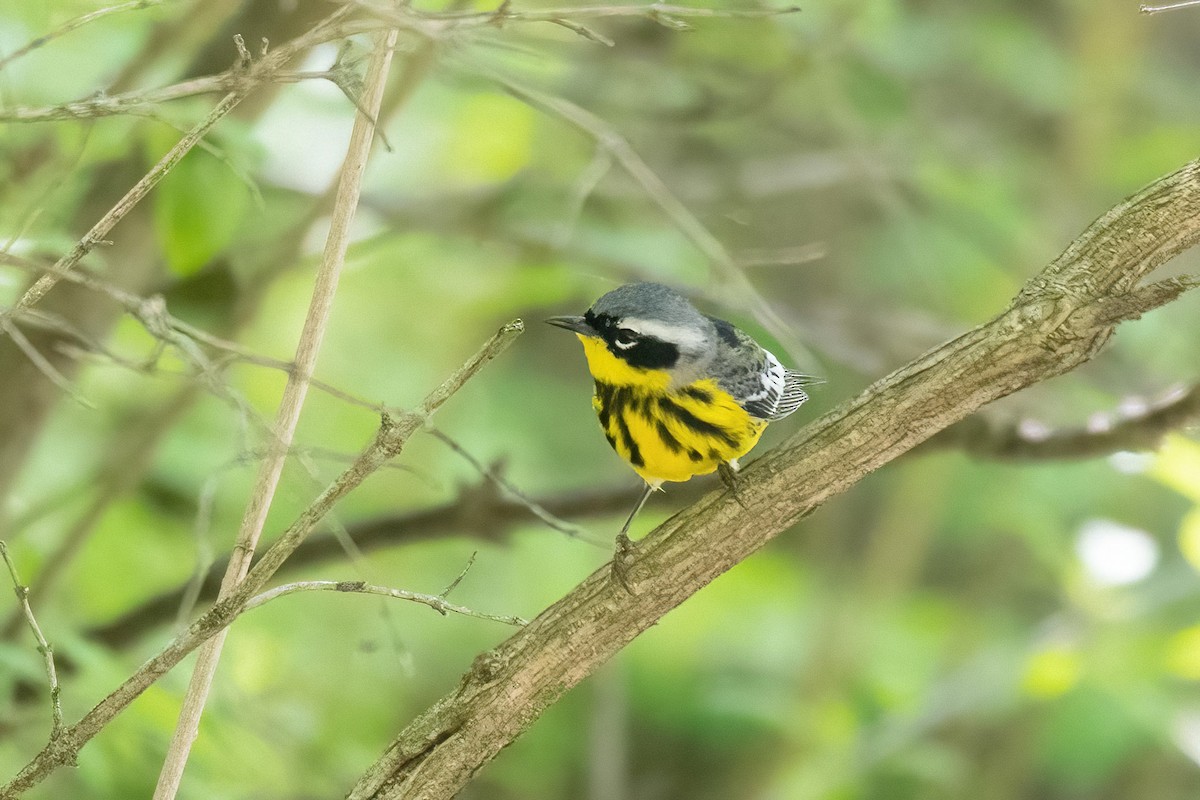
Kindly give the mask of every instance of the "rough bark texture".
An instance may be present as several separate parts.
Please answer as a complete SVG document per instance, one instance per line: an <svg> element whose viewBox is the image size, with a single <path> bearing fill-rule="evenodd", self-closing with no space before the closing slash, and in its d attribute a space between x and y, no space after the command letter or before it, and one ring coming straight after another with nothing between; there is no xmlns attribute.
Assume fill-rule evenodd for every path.
<svg viewBox="0 0 1200 800"><path fill-rule="evenodd" d="M612 582L607 568L599 570L501 646L480 656L455 689L403 730L348 795L354 800L397 798L430 800L452 797L494 756L521 733L555 700L685 599L831 497L851 487L865 475L995 399L1077 367L1095 355L1112 334L1115 325L1172 300L1194 284L1189 279L1170 279L1147 285L1141 281L1151 270L1200 240L1200 160L1160 180L1102 216L1043 272L1031 279L1010 306L996 318L923 355L797 433L743 472L739 490L744 507L727 493L712 493L663 524L639 544L629 579L633 593Z"/></svg>

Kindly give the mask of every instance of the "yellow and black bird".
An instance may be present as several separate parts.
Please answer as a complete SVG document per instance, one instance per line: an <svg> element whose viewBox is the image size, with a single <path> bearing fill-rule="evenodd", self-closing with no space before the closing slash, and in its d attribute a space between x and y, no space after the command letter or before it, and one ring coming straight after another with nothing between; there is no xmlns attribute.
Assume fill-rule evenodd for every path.
<svg viewBox="0 0 1200 800"><path fill-rule="evenodd" d="M652 492L666 482L679 482L718 470L730 483L739 459L753 448L768 423L790 415L809 398L804 388L820 380L787 368L747 334L726 321L700 313L682 294L655 282L623 285L599 298L584 315L553 317L546 322L576 333L581 341L595 386L593 405L609 444L646 481L646 488L618 535L614 569L624 583L620 562L629 549L628 528Z"/></svg>

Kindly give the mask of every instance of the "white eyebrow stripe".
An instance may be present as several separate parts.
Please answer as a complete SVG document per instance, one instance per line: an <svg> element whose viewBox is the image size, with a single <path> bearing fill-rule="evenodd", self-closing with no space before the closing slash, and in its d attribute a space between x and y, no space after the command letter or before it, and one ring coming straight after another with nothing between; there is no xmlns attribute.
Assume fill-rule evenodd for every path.
<svg viewBox="0 0 1200 800"><path fill-rule="evenodd" d="M620 319L617 325L633 330L642 335L649 336L678 345L687 349L696 349L705 344L707 338L703 331L668 324L658 320L652 320L628 317Z"/></svg>

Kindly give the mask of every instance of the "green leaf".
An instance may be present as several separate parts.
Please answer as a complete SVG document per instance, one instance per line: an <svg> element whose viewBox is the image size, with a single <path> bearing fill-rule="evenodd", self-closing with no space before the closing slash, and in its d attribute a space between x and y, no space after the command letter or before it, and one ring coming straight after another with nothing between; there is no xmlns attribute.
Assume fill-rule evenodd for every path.
<svg viewBox="0 0 1200 800"><path fill-rule="evenodd" d="M193 275L231 243L249 205L250 189L230 164L203 150L195 149L176 165L155 190L154 217L157 236L171 271L182 278ZM154 136L151 145L159 143L159 137Z"/></svg>

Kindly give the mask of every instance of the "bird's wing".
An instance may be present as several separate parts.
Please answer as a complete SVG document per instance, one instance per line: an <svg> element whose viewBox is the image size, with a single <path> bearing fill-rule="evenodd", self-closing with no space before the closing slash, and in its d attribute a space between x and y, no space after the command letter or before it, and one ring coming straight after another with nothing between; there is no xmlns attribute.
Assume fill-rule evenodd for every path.
<svg viewBox="0 0 1200 800"><path fill-rule="evenodd" d="M809 397L803 387L824 382L820 379L791 369L785 369L785 382L773 415L772 419L780 419L796 411Z"/></svg>
<svg viewBox="0 0 1200 800"><path fill-rule="evenodd" d="M749 335L727 322L711 317L719 333L718 356L713 366L719 384L753 417L769 421L779 420L792 413L809 398L803 387L822 381L811 376L783 367L773 354L763 348Z"/></svg>
<svg viewBox="0 0 1200 800"><path fill-rule="evenodd" d="M796 411L809 397L804 387L821 381L803 373L783 367L770 352L762 350L765 357L758 390L745 398L741 404L752 416L769 421L780 420Z"/></svg>

